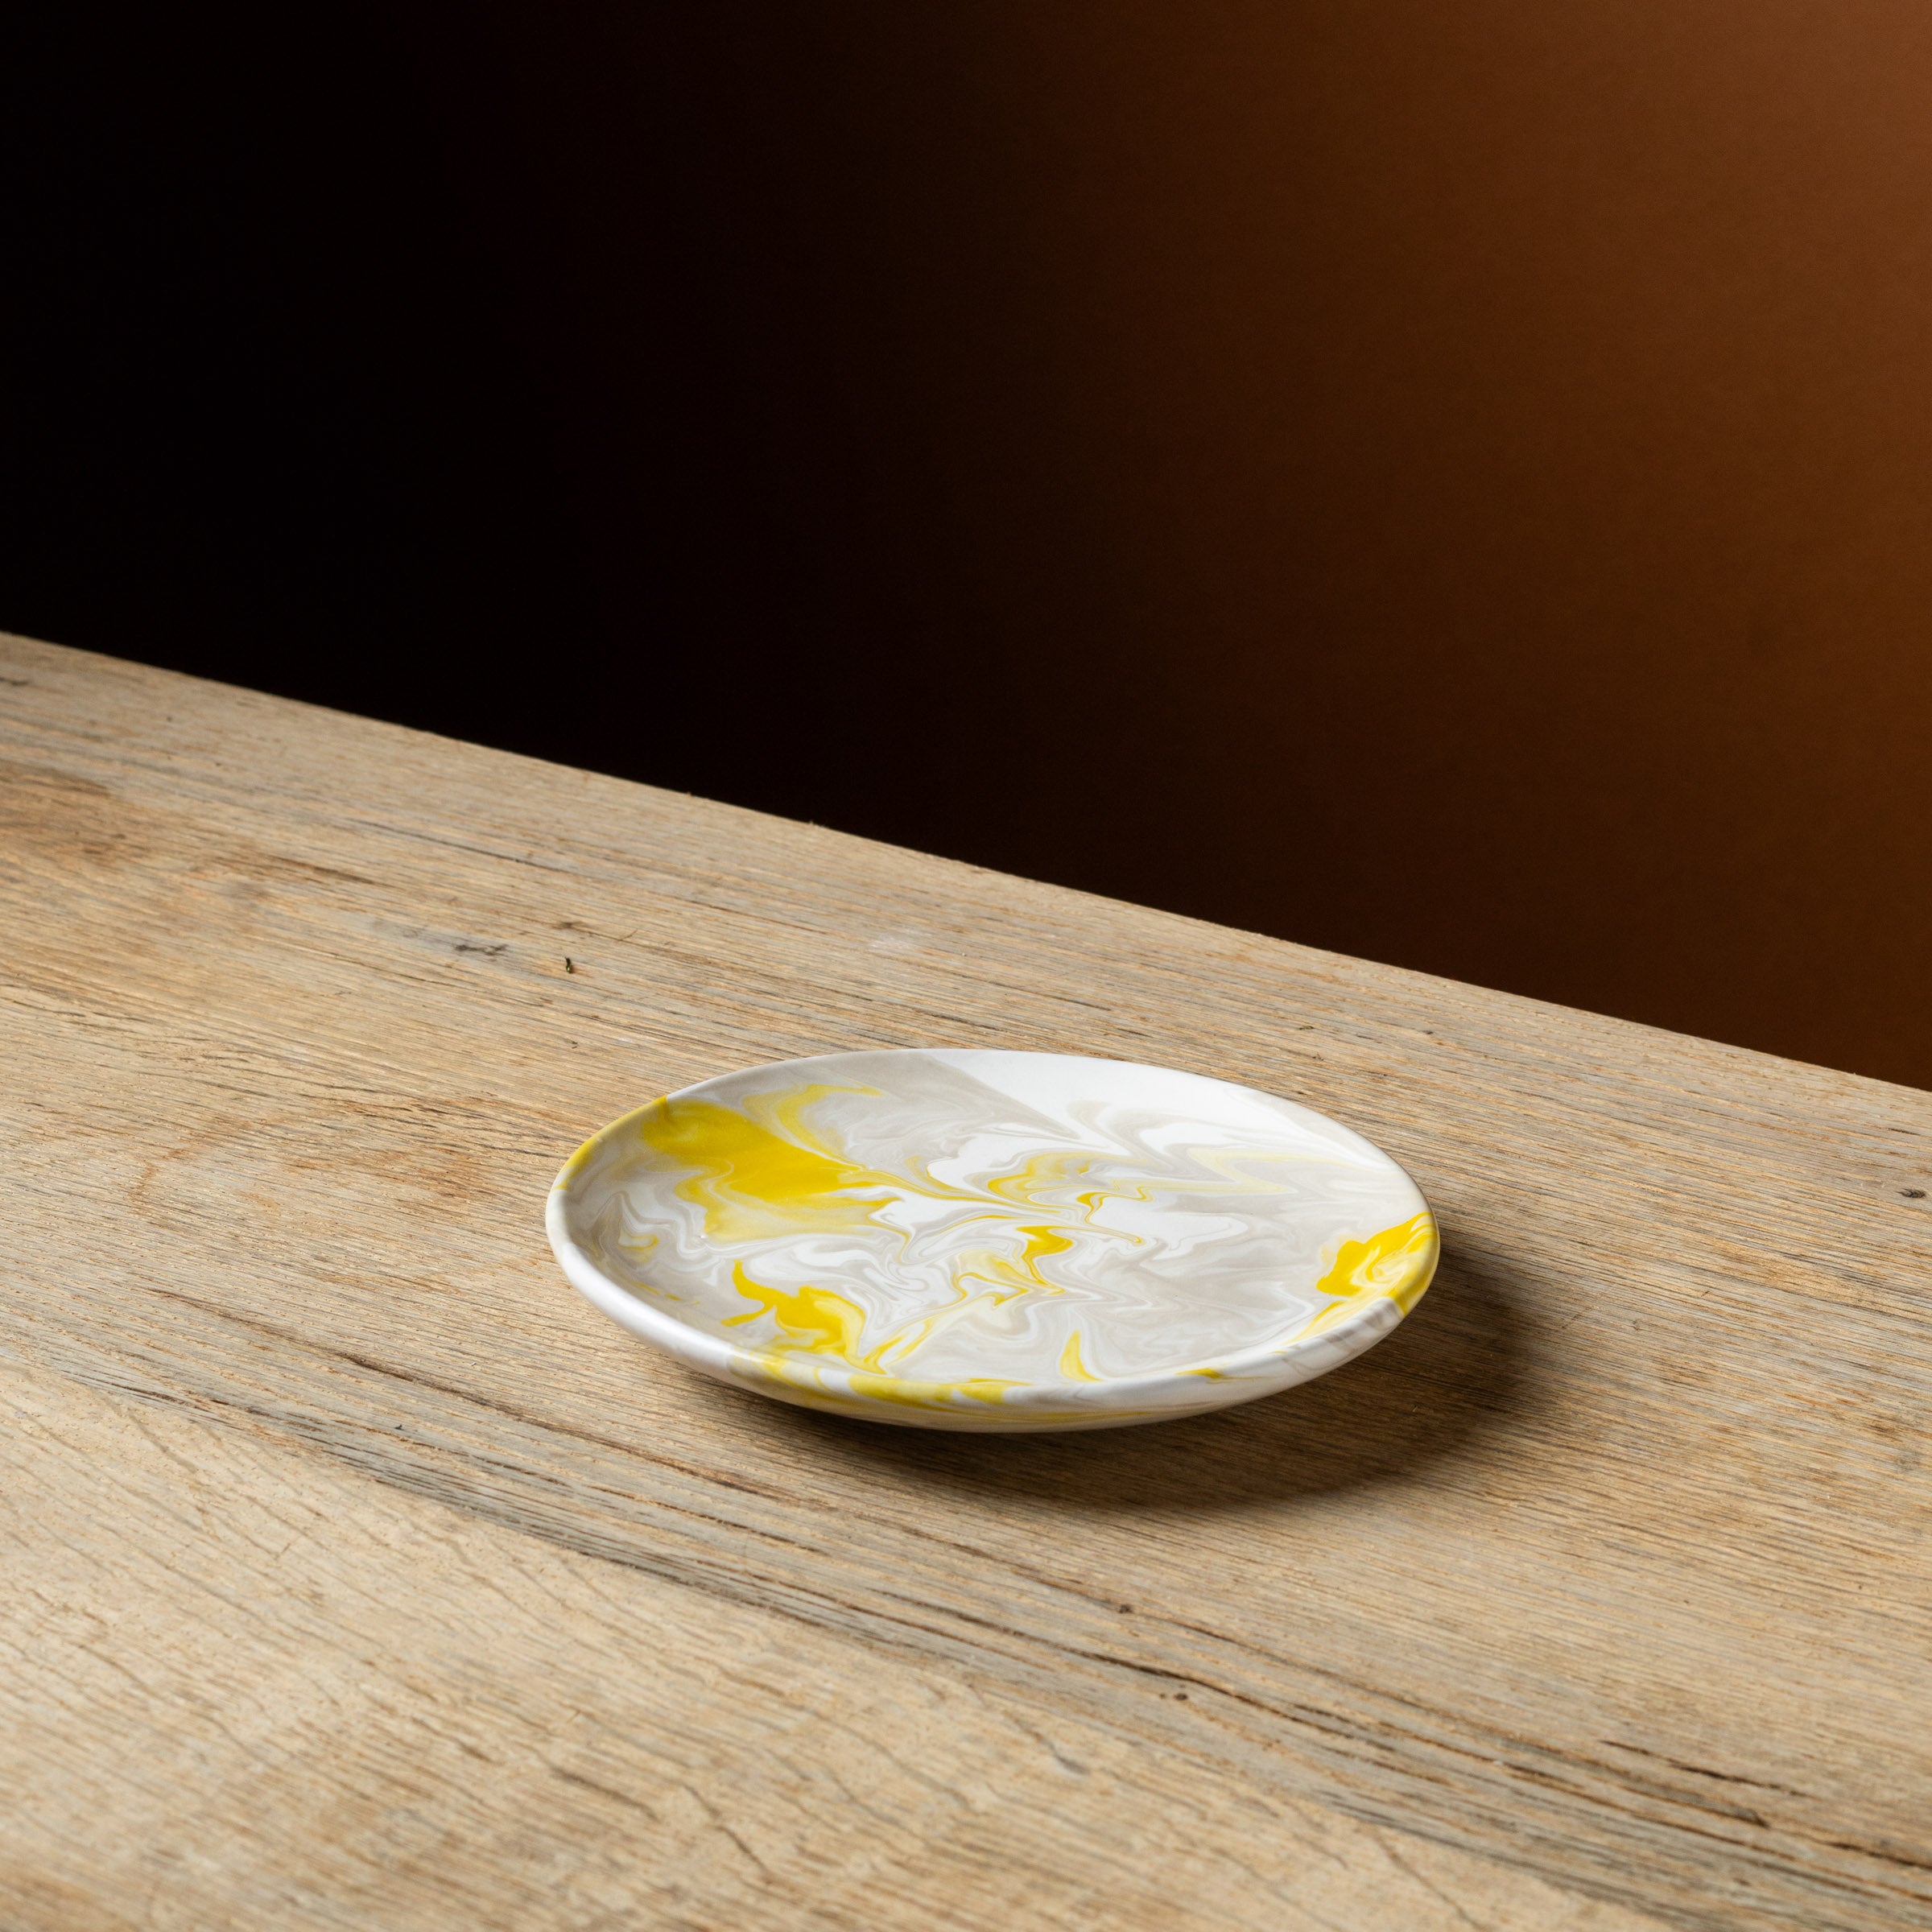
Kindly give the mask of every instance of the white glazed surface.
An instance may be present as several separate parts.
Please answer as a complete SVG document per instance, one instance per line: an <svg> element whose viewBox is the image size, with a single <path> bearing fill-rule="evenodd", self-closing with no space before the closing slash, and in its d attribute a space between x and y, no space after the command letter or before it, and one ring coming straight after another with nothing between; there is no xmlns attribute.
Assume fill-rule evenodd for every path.
<svg viewBox="0 0 1932 1932"><path fill-rule="evenodd" d="M549 1238L569 1279L607 1314L704 1372L792 1402L894 1423L988 1430L1088 1428L1170 1418L1241 1402L1308 1379L1353 1357L1393 1327L1427 1286L1438 1256L1434 1220L1410 1177L1371 1144L1319 1113L1224 1081L1111 1060L977 1050L899 1050L826 1055L727 1075L638 1108L587 1141L560 1174L548 1200Z"/></svg>

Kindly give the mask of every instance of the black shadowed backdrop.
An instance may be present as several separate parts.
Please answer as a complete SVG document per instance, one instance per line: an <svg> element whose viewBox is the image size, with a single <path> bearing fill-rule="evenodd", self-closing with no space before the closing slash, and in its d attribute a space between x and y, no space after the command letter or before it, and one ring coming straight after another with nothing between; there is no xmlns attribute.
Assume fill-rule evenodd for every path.
<svg viewBox="0 0 1932 1932"><path fill-rule="evenodd" d="M187 19L28 10L0 31L0 625L627 775L1295 939L1921 1085L1932 1085L1930 805L1932 795L1932 14L1907 0L1649 0L1039 4L508 7L485 1Z"/></svg>

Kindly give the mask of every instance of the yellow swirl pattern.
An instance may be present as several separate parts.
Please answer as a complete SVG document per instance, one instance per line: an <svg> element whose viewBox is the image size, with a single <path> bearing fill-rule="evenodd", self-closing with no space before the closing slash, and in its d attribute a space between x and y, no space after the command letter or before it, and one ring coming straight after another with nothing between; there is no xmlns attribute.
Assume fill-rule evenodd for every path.
<svg viewBox="0 0 1932 1932"><path fill-rule="evenodd" d="M1333 1266L1316 1286L1319 1293L1335 1298L1296 1337L1316 1335L1358 1311L1368 1299L1386 1296L1406 1315L1410 1312L1432 1278L1439 1254L1439 1237L1433 1216L1426 1210L1364 1241L1346 1241L1340 1244Z"/></svg>
<svg viewBox="0 0 1932 1932"><path fill-rule="evenodd" d="M808 1228L847 1231L868 1224L872 1212L862 1195L892 1191L898 1184L893 1177L869 1171L826 1148L803 1125L804 1109L837 1089L814 1086L767 1099L758 1110L773 1123L700 1100L667 1098L646 1115L639 1130L645 1143L671 1160L696 1170L675 1191L700 1210L707 1236L725 1246Z"/></svg>
<svg viewBox="0 0 1932 1932"><path fill-rule="evenodd" d="M954 1414L985 1414L1052 1387L1075 1419L1114 1387L1167 1381L1183 1391L1264 1373L1252 1364L1368 1319L1379 1303L1390 1323L1414 1306L1436 1264L1436 1226L1400 1170L1317 1115L1214 1082L1183 1087L1240 1099L1189 1113L1107 1092L1092 1096L1042 1085L1030 1065L1105 1070L1113 1064L1030 1055L931 1052L840 1056L861 1078L762 1084L748 1075L652 1104L578 1151L559 1179L586 1252L633 1293L676 1308L676 1320L732 1342L738 1370L807 1402L861 1411L873 1402Z"/></svg>

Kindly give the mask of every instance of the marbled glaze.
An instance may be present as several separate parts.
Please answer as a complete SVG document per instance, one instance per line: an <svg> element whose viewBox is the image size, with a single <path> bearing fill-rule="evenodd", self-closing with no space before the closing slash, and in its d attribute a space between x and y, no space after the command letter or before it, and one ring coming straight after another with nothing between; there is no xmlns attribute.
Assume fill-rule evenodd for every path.
<svg viewBox="0 0 1932 1932"><path fill-rule="evenodd" d="M551 1239L572 1281L612 1315L707 1371L795 1402L889 1421L976 1430L1092 1427L1220 1407L1302 1381L1348 1360L1393 1327L1428 1286L1438 1253L1434 1220L1403 1170L1360 1137L1309 1109L1226 1083L1129 1063L1046 1055L945 1050L861 1052L778 1064L724 1076L638 1108L584 1144L557 1179L548 1208Z"/></svg>

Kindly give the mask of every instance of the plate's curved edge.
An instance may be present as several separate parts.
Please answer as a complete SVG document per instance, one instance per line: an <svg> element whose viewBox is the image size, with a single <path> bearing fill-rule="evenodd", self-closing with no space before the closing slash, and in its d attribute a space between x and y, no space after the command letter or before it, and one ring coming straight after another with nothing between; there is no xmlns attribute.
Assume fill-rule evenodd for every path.
<svg viewBox="0 0 1932 1932"><path fill-rule="evenodd" d="M678 1321L613 1280L580 1249L569 1232L566 1213L572 1183L613 1136L652 1109L740 1074L806 1067L876 1054L1013 1052L1016 1056L1093 1062L1131 1068L1145 1063L1092 1055L1034 1055L997 1049L865 1048L774 1062L709 1077L643 1103L605 1124L576 1148L554 1179L546 1200L546 1232L555 1259L574 1288L611 1319L711 1378L804 1407L891 1425L1001 1433L1073 1430L1176 1420L1245 1403L1317 1378L1364 1352L1398 1326L1432 1285L1441 1257L1439 1223L1412 1174L1377 1144L1316 1108L1210 1075L1186 1077L1280 1101L1338 1130L1401 1176L1429 1224L1430 1252L1419 1280L1403 1284L1401 1294L1377 1294L1320 1331L1141 1377L1104 1378L1092 1384L1022 1381L1007 1384L997 1399L946 1397L927 1393L957 1388L820 1361L804 1364L776 1351L753 1351ZM1182 1403L1172 1398L1191 1379L1214 1391L1207 1400ZM1169 1399L1141 1407L1146 1398L1162 1393Z"/></svg>

